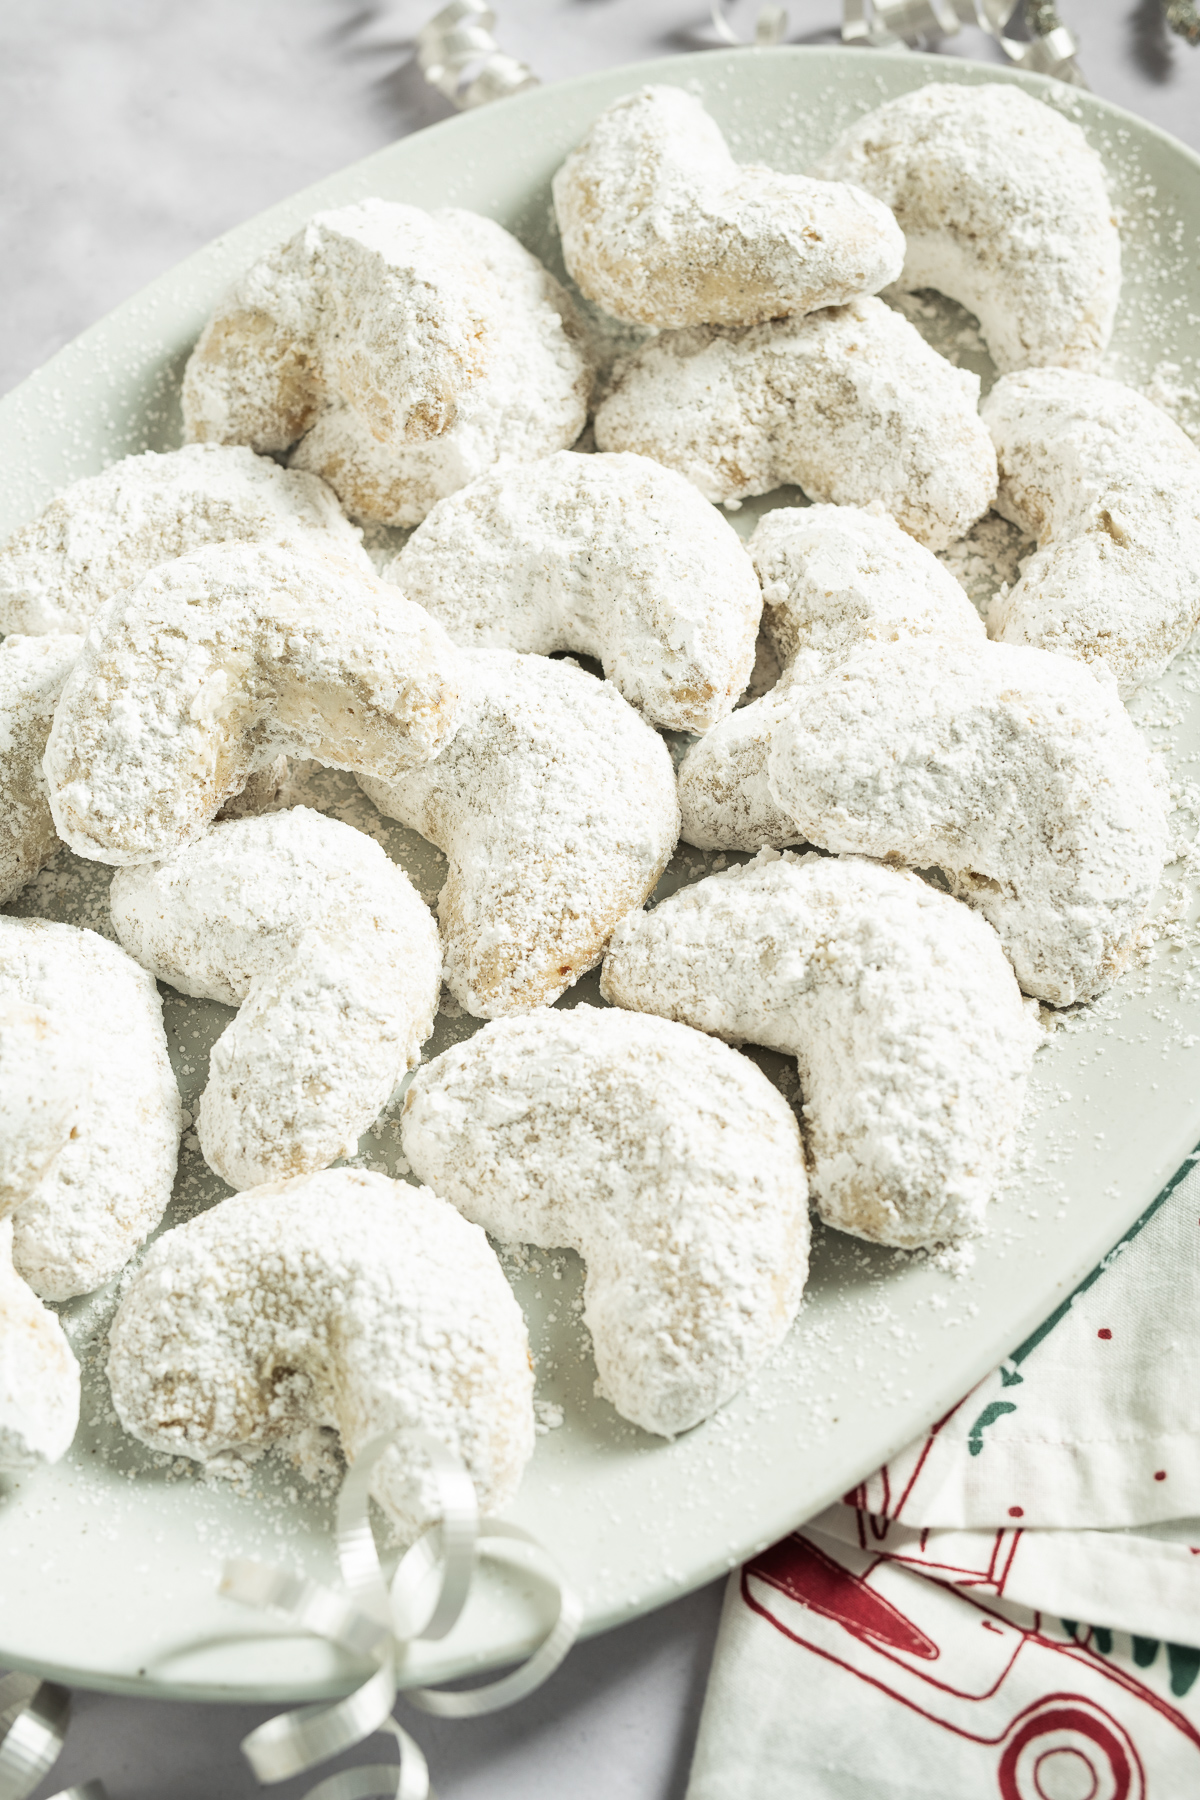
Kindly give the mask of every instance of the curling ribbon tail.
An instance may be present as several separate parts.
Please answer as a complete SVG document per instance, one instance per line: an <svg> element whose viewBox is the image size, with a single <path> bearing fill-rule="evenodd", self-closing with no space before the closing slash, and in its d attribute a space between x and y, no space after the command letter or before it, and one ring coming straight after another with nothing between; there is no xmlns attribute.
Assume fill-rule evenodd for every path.
<svg viewBox="0 0 1200 1800"><path fill-rule="evenodd" d="M53 1682L41 1682L35 1677L14 1673L0 1681L0 1800L26 1800L54 1765L62 1751L70 1716L70 1692ZM51 1800L107 1800L106 1788L96 1779L56 1793Z"/></svg>
<svg viewBox="0 0 1200 1800"><path fill-rule="evenodd" d="M538 79L527 65L502 51L491 31L497 17L485 0L452 0L420 29L416 38L418 64L425 79L459 109L473 108L538 85Z"/></svg>
<svg viewBox="0 0 1200 1800"><path fill-rule="evenodd" d="M517 1526L479 1517L473 1483L459 1458L425 1431L409 1430L384 1433L362 1448L343 1484L338 1500L336 1548L346 1592L339 1592L286 1571L243 1559L226 1562L220 1592L244 1605L284 1614L291 1622L378 1664L373 1675L344 1700L281 1714L250 1733L241 1746L259 1781L267 1785L304 1772L382 1731L394 1737L398 1763L357 1768L331 1775L309 1790L304 1800L431 1800L427 1765L417 1743L390 1717L399 1691L398 1671L411 1643L445 1638L463 1613L479 1558L510 1564L551 1583L557 1594L556 1620L525 1663L497 1680L467 1691L410 1688L404 1696L421 1710L447 1718L473 1717L509 1706L535 1690L559 1666L578 1633L582 1611L543 1547ZM389 1585L384 1578L369 1517L369 1479L379 1459L394 1449L426 1458L437 1492L439 1523L415 1542L402 1559ZM433 1600L421 1601L433 1582Z"/></svg>
<svg viewBox="0 0 1200 1800"><path fill-rule="evenodd" d="M956 34L963 24L977 24L999 45L1008 59L1024 71L1047 74L1076 85L1086 86L1075 60L1079 41L1060 21L1055 7L1046 0L1024 7L1033 34L1026 40L1009 35L1021 4L1012 0L844 0L841 33L843 43L880 49L902 51L914 44L936 45L941 39ZM780 5L766 5L759 11L754 40L759 45L781 43L787 32L787 13ZM726 0L709 0L712 25L723 42L735 45L742 43L726 17ZM1176 0L1176 4L1192 4L1194 0Z"/></svg>

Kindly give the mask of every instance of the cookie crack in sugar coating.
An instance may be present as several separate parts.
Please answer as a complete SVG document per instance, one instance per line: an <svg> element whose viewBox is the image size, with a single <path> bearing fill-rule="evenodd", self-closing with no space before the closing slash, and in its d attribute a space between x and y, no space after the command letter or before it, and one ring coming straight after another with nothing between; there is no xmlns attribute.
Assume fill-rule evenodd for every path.
<svg viewBox="0 0 1200 1800"><path fill-rule="evenodd" d="M125 1430L157 1451L194 1458L215 1471L274 1446L297 1451L316 1427L336 1428L348 1462L380 1432L413 1427L426 1430L460 1456L475 1484L481 1512L496 1511L513 1498L533 1448L532 1373L521 1311L481 1230L427 1190L355 1170L331 1170L238 1194L158 1239L125 1294L111 1327L108 1373L114 1404ZM437 1494L424 1463L393 1447L371 1476L371 1492L404 1537L414 1538L438 1517Z"/></svg>
<svg viewBox="0 0 1200 1800"><path fill-rule="evenodd" d="M238 1005L241 1012L213 1046L196 1128L205 1159L236 1189L314 1171L355 1150L359 1135L372 1123L432 1031L442 973L437 924L406 876L373 840L345 824L299 809L220 824L171 860L119 871L110 889L113 922L123 946L146 968L188 995Z"/></svg>
<svg viewBox="0 0 1200 1800"><path fill-rule="evenodd" d="M402 1143L416 1173L499 1240L578 1249L587 1264L584 1310L603 1390L622 1415L650 1431L670 1436L697 1424L738 1391L783 1337L796 1313L807 1270L809 1228L803 1150L791 1107L752 1062L697 1032L650 1016L583 1006L495 1022L419 1070L406 1094Z"/></svg>
<svg viewBox="0 0 1200 1800"><path fill-rule="evenodd" d="M219 545L193 553L150 573L129 598L116 601L94 622L60 700L44 759L51 808L60 836L83 857L118 864L159 860L194 840L250 776L289 752L390 781L438 753L455 729L458 699L458 656L439 625L393 589L334 557L267 547Z"/></svg>
<svg viewBox="0 0 1200 1800"><path fill-rule="evenodd" d="M912 1248L977 1233L1011 1151L1038 1029L991 927L960 904L912 875L857 859L783 856L765 849L753 862L704 879L618 927L605 961L601 992L616 1005L681 1021L734 1043L753 1042L797 1057L811 1187L819 1213L828 1224L880 1243Z"/></svg>
<svg viewBox="0 0 1200 1800"><path fill-rule="evenodd" d="M462 721L451 745L428 767L393 785L360 776L360 785L381 811L419 832L445 852L451 865L438 902L447 986L472 1016L490 1018L549 1004L599 961L616 922L643 903L663 872L678 839L679 815L671 757L661 739L611 686L569 663L503 651L462 651L464 688Z"/></svg>
<svg viewBox="0 0 1200 1800"><path fill-rule="evenodd" d="M861 643L921 635L983 641L984 627L962 588L931 553L887 519L850 506L779 507L761 519L747 545L764 594L763 629L782 671L775 688L723 719L686 752L678 771L683 840L698 847L755 851L764 845L780 849L801 839L795 819L770 795L768 760L773 727L787 715L791 688L816 679Z"/></svg>

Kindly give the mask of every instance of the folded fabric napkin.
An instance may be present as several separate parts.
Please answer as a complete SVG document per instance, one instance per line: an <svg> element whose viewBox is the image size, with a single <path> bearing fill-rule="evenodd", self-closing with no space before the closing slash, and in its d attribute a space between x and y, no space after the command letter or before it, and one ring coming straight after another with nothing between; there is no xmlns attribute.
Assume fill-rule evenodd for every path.
<svg viewBox="0 0 1200 1800"><path fill-rule="evenodd" d="M1177 1800L1200 1792L1200 1518L1200 1227L1200 1175L1193 1158L1068 1302L919 1441L825 1513L730 1577L687 1800L1033 1800Z"/></svg>

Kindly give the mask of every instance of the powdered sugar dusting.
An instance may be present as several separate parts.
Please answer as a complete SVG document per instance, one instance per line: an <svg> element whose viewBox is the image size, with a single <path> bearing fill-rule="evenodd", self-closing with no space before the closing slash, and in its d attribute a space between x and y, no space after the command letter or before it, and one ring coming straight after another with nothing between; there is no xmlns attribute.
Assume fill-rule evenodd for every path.
<svg viewBox="0 0 1200 1800"><path fill-rule="evenodd" d="M220 1473L225 1458L236 1468L272 1445L290 1445L301 1458L311 1457L313 1433L333 1426L349 1459L379 1432L412 1426L425 1429L461 1456L476 1485L482 1512L506 1504L533 1449L532 1381L522 1314L482 1233L432 1192L341 1169L255 1189L160 1237L129 1285L111 1327L108 1371L114 1402L127 1431L159 1450L195 1458ZM415 1537L438 1513L418 1457L393 1450L378 1464L371 1487L404 1537Z"/></svg>
<svg viewBox="0 0 1200 1800"><path fill-rule="evenodd" d="M24 1001L69 1026L85 1053L89 1072L75 1130L32 1195L24 1200L15 1219L14 1260L17 1269L43 1297L61 1299L91 1291L119 1270L160 1219L172 1192L180 1127L180 1104L163 1030L162 1005L152 979L118 948L93 934L70 925L0 916L0 999Z"/></svg>
<svg viewBox="0 0 1200 1800"><path fill-rule="evenodd" d="M316 541L351 563L363 561L359 532L345 519L330 488L310 475L286 471L247 449L211 444L125 458L101 474L74 483L0 549L0 631L80 633L109 600L128 593L157 565L216 542L304 544L314 532Z"/></svg>
<svg viewBox="0 0 1200 1800"><path fill-rule="evenodd" d="M841 303L857 294L875 292L900 273L904 243L889 209L844 182L822 182L734 164L718 127L695 98L676 86L650 86L619 100L603 112L554 177L553 192L567 268L583 292L618 318L671 328L707 323L743 325Z"/></svg>
<svg viewBox="0 0 1200 1800"><path fill-rule="evenodd" d="M1001 371L1057 364L1081 369L1094 366L1111 335L1120 290L1121 246L1101 160L1080 128L1033 96L1010 84L936 84L894 98L851 128L818 163L822 176L856 183L893 208L906 240L903 282L908 289L934 288L953 297L976 314L993 359Z"/></svg>
<svg viewBox="0 0 1200 1800"><path fill-rule="evenodd" d="M494 1023L420 1071L407 1091L402 1141L417 1173L500 1240L577 1248L587 1263L584 1311L603 1388L621 1414L650 1431L673 1437L730 1399L782 1338L794 1318L808 1267L807 1187L800 1136L789 1106L751 1063L702 1035L656 1018L583 1006Z"/></svg>
<svg viewBox="0 0 1200 1800"><path fill-rule="evenodd" d="M979 377L951 366L927 346L912 325L880 300L868 298L802 317L735 331L705 327L664 334L615 370L613 387L596 414L596 442L601 449L645 454L684 474L712 501L729 502L794 482L813 500L859 505L888 513L916 538L936 549L959 537L986 511L995 494L995 452L977 413Z"/></svg>
<svg viewBox="0 0 1200 1800"><path fill-rule="evenodd" d="M1037 1033L993 931L959 904L912 876L854 859L783 856L766 849L751 863L709 877L618 928L604 964L603 992L615 1004L677 1019L736 1043L748 1040L796 1056L805 1100L803 1112L814 1197L824 1220L856 1235L899 1247L926 1244L977 1232L1011 1150Z"/></svg>

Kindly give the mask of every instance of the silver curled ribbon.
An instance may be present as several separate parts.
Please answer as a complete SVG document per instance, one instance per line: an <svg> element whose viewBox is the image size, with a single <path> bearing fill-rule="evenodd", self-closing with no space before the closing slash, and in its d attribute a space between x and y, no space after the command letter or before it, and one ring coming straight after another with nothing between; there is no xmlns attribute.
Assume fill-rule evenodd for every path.
<svg viewBox="0 0 1200 1800"><path fill-rule="evenodd" d="M278 1568L241 1558L226 1562L219 1592L247 1606L285 1614L293 1623L377 1664L374 1673L347 1698L278 1715L247 1735L241 1747L260 1783L271 1784L304 1772L382 1731L396 1740L398 1762L354 1768L328 1777L309 1790L303 1800L427 1800L432 1793L426 1761L416 1741L391 1717L407 1650L412 1643L445 1638L462 1615L479 1558L506 1563L550 1582L558 1594L558 1613L547 1635L524 1664L499 1679L466 1691L407 1688L403 1697L423 1711L449 1718L466 1718L500 1710L534 1692L561 1663L578 1634L582 1609L541 1545L521 1528L479 1515L473 1483L458 1457L426 1432L414 1429L384 1433L364 1447L346 1476L337 1502L336 1551L346 1591L341 1592ZM441 1517L403 1556L389 1584L383 1575L369 1515L369 1480L376 1463L393 1447L423 1451L431 1465ZM432 1602L421 1598L435 1585Z"/></svg>
<svg viewBox="0 0 1200 1800"><path fill-rule="evenodd" d="M492 32L497 17L485 0L452 0L419 30L416 37L417 61L425 80L461 111L477 107L539 85L538 78L526 64L502 51Z"/></svg>
<svg viewBox="0 0 1200 1800"><path fill-rule="evenodd" d="M64 1745L70 1714L70 1694L63 1686L16 1672L0 1679L0 1800L26 1800L57 1761ZM52 1800L108 1800L103 1783L94 1780L60 1791Z"/></svg>
<svg viewBox="0 0 1200 1800"><path fill-rule="evenodd" d="M1026 40L1011 35L1012 22L1020 9L1020 0L843 0L841 39L847 44L902 52L917 44L934 46L940 39L956 34L964 24L976 24L997 42L1010 62L1025 71L1046 74L1080 86L1086 85L1075 61L1079 46L1075 35L1058 21L1056 10L1045 0L1036 0L1024 10L1034 29ZM755 44L781 44L787 31L787 9L775 4L762 7L756 20ZM709 0L713 26L724 43L742 44L726 18L726 0Z"/></svg>

